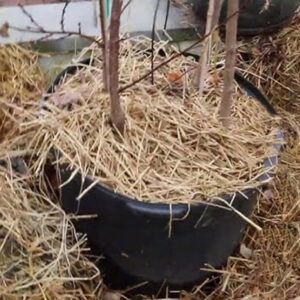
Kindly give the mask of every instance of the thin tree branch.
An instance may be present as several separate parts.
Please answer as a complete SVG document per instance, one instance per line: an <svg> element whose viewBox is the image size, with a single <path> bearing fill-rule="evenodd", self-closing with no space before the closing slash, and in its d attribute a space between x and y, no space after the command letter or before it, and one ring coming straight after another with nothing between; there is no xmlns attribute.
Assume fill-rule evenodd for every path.
<svg viewBox="0 0 300 300"><path fill-rule="evenodd" d="M167 0L167 1L166 16L164 25L163 29L164 27L164 30L166 30L169 17L169 13L170 9L171 0Z"/></svg>
<svg viewBox="0 0 300 300"><path fill-rule="evenodd" d="M66 0L65 4L63 8L60 22L62 31L63 31L65 30L64 23L65 16L66 10L70 2L70 0Z"/></svg>
<svg viewBox="0 0 300 300"><path fill-rule="evenodd" d="M209 49L211 45L211 36L210 34L206 40L205 38L203 49L202 47L201 53L202 51L200 58L197 70L195 74L195 84L199 89L199 93L200 97L202 97L206 74L207 76L207 65L208 61ZM209 0L209 7L207 12L206 25L205 34L208 34L213 28L213 23L216 23L213 19L215 12L215 0Z"/></svg>
<svg viewBox="0 0 300 300"><path fill-rule="evenodd" d="M154 68L154 49L155 31L156 23L158 10L160 2L160 0L157 0L157 1L154 14L153 24L152 28L151 43L151 70L155 69ZM151 75L151 83L154 84L154 72L152 72Z"/></svg>
<svg viewBox="0 0 300 300"><path fill-rule="evenodd" d="M111 119L113 123L116 127L118 131L122 134L124 133L125 120L125 116L120 104L119 83L119 51L120 45L119 41L120 19L122 4L122 0L113 0L112 4L112 8L110 28L110 32L109 51L110 49L109 58L109 87L111 106Z"/></svg>
<svg viewBox="0 0 300 300"><path fill-rule="evenodd" d="M18 5L24 14L30 19L31 23L35 25L37 28L42 29L43 29L33 17L24 7L22 4L18 4Z"/></svg>
<svg viewBox="0 0 300 300"><path fill-rule="evenodd" d="M214 13L212 19L212 28L214 28L218 24L222 8L224 0L215 0L215 4L214 7L215 5Z"/></svg>
<svg viewBox="0 0 300 300"><path fill-rule="evenodd" d="M238 19L238 13L231 19L230 19L226 25L226 57L224 75L224 86L222 98L220 107L219 112L219 116L224 126L229 126L230 122L231 109L233 101L232 97L234 89L234 77L236 54L237 31ZM227 6L227 15L231 15L239 10L239 0L229 0Z"/></svg>
<svg viewBox="0 0 300 300"><path fill-rule="evenodd" d="M105 10L106 12L104 0L99 0L100 20L101 31L102 39L104 45L103 54L103 77L104 91L108 91L108 74L107 70L108 66L108 54L109 56L108 49L108 43L107 32L106 15Z"/></svg>
<svg viewBox="0 0 300 300"><path fill-rule="evenodd" d="M196 72L195 73L195 78L194 82L195 86L199 88L199 96L202 97L205 81L205 79L207 75L207 68L212 39L213 34L207 38L201 51L202 53L199 62L198 68ZM224 0L210 0L209 2L209 6L207 14L206 22L206 26L205 33L207 33L212 30L217 26L219 19L222 6Z"/></svg>
<svg viewBox="0 0 300 300"><path fill-rule="evenodd" d="M78 27L78 31L66 31L63 26L61 30L47 30L40 25L29 12L25 9L23 5L19 4L18 5L24 14L29 18L31 22L36 28L28 26L29 27L23 28L9 25L9 29L10 29L21 32L28 32L38 34L46 34L46 37L43 37L40 39L45 39L47 36L48 38L54 35L64 35L67 37L74 35L79 36L88 40L92 42L94 42L101 48L103 47L103 43L100 42L100 41L93 37L86 35L81 32L81 25L79 22ZM63 21L67 5L65 5L65 6L62 13L61 26L64 22ZM70 0L67 1L70 2Z"/></svg>
<svg viewBox="0 0 300 300"><path fill-rule="evenodd" d="M16 31L23 32L28 32L38 34L46 34L50 36L57 35L65 35L69 37L74 35L79 36L88 40L92 42L94 42L101 48L103 47L103 43L101 42L95 38L76 31L65 31L49 30L45 30L45 29L41 27L39 28L31 28L33 27L22 28L15 26L13 26L9 25L9 28Z"/></svg>
<svg viewBox="0 0 300 300"><path fill-rule="evenodd" d="M123 14L123 13L131 3L132 1L133 0L128 0L127 2L122 8L121 14Z"/></svg>

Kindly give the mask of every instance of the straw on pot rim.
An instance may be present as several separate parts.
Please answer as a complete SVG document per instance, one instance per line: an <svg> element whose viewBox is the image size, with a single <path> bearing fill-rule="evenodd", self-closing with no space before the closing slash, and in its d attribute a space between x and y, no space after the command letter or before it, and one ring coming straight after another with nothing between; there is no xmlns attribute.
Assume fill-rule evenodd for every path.
<svg viewBox="0 0 300 300"><path fill-rule="evenodd" d="M256 187L261 183L257 180L264 171L262 163L264 159L272 154L275 130L273 126L276 122L254 100L241 95L237 97L233 111L232 126L229 131L220 125L217 115L217 105L222 87L220 70L212 69L204 98L198 100L197 92L192 89L191 83L192 71L196 63L190 58L180 57L155 74L155 86L146 80L139 83L121 94L122 103L126 116L126 126L125 135L122 142L109 123L109 96L102 91L101 55L93 47L94 65L83 69L74 76L68 78L49 99L47 106L52 112L43 112L43 120L39 119L36 123L44 129L40 131L48 135L47 141L41 136L37 137L49 146L45 148L54 147L62 153L60 163L67 163L73 168L120 193L144 201L174 203L180 202L191 203L204 201L224 193L234 193L250 187ZM131 39L121 44L120 67L120 83L125 84L149 70L150 62L146 49L149 44L148 39L140 38L138 46L133 44ZM168 53L164 43L157 43L155 49L156 63L164 59L158 55L159 48ZM170 74L180 74L178 81L170 82ZM68 104L73 106L70 111L56 107Z"/></svg>

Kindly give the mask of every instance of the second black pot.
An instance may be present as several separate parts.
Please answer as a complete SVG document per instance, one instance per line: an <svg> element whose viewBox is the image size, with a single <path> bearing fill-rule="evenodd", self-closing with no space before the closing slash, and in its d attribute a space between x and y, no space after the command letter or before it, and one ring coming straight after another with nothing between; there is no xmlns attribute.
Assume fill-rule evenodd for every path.
<svg viewBox="0 0 300 300"><path fill-rule="evenodd" d="M282 28L289 23L292 19L300 3L300 0L271 0L268 9L263 10L266 0L239 0L240 8L240 12L238 24L238 35L243 36L251 36L261 34L270 34ZM194 11L196 15L201 21L205 22L207 13L209 0L190 0ZM219 23L223 23L226 19L226 14L227 0L224 0Z"/></svg>

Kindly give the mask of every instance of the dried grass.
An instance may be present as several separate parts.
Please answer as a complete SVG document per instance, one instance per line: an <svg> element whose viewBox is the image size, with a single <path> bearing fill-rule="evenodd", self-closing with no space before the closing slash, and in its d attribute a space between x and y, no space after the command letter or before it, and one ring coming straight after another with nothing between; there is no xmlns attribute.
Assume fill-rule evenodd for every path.
<svg viewBox="0 0 300 300"><path fill-rule="evenodd" d="M0 173L0 284L0 299L17 299L79 299L82 295L87 294L81 299L88 299L94 290L88 289L88 283L93 281L95 293L97 288L97 280L100 285L99 272L94 265L85 258L81 253L84 249L85 239L76 237L74 229L62 209L51 201L48 197L34 190L31 186L35 178L24 178L13 175L7 169L1 168Z"/></svg>
<svg viewBox="0 0 300 300"><path fill-rule="evenodd" d="M181 57L155 74L155 86L146 80L125 91L121 96L126 118L125 137L121 138L110 125L109 118L110 107L108 95L103 92L101 64L98 51L94 50L94 65L81 70L74 76L68 78L50 98L46 105L50 111L45 111L42 118L35 122L29 122L30 126L41 126L41 134L36 138L43 143L43 148L57 148L62 155L59 163L68 163L72 168L80 170L84 176L88 176L122 194L144 201L173 203L180 202L190 203L204 201L224 193L234 193L249 187L256 187L260 184L258 178L264 173L263 162L265 158L272 154L276 121L264 111L257 102L236 91L232 126L230 130L224 129L217 117L218 104L222 88L222 81L215 78L221 77L221 70L211 69L211 75L219 82L214 85L208 83L203 99L199 99L197 92L192 89L191 71L198 64L190 58ZM149 44L149 40L138 38L139 43L133 47L132 40L122 43L120 61L120 82L126 84L150 69L150 60L145 50L141 50L141 44L147 49ZM169 72L185 74L179 81L168 83ZM156 63L164 59L158 56L158 50L163 49L167 52L163 43L158 43L156 47ZM72 109L60 109L55 106L72 102Z"/></svg>
<svg viewBox="0 0 300 300"><path fill-rule="evenodd" d="M275 181L275 186L273 190L274 197L268 198L261 197L253 220L264 229L260 232L248 227L243 243L254 253L250 258L244 258L242 254L237 255L230 258L227 264L220 272L213 290L208 291L206 287L202 288L197 294L197 299L239 299L296 300L299 295L300 281L300 193L299 185L300 179L300 140L299 137L286 150L281 157L279 168Z"/></svg>
<svg viewBox="0 0 300 300"><path fill-rule="evenodd" d="M0 106L0 142L4 139L8 138L7 134L16 134L16 129L14 119L18 118L21 109L27 108L32 105L36 105L36 100L41 94L45 87L45 82L41 68L37 65L38 57L37 53L20 47L15 45L8 47L0 46L0 98L5 100L7 104L13 104L19 107L19 110L13 111L11 109L7 112L6 107Z"/></svg>
<svg viewBox="0 0 300 300"><path fill-rule="evenodd" d="M18 174L9 159L30 154L30 137L36 133L29 131L23 131L20 124L26 120L37 110L40 98L45 85L45 79L37 63L38 54L16 46L0 48L0 122L1 126L0 151L0 291L0 299L7 300L28 299L32 300L49 299L95 299L101 292L101 278L94 264L89 261L85 255L85 238L76 235L70 220L61 209L57 200L45 190L40 174L33 174L24 170L26 174Z"/></svg>
<svg viewBox="0 0 300 300"><path fill-rule="evenodd" d="M244 56L248 53L247 62L241 60L239 64L242 70L248 70L244 73L265 92L277 111L284 117L284 130L286 131L287 145L280 158L274 186L272 190L273 197L261 197L255 213L254 221L264 229L260 232L249 228L244 239L243 243L255 253L250 259L243 258L241 254L231 258L219 277L216 288L209 292L203 287L197 294L197 299L246 299L295 300L299 298L300 292L300 62L299 58L300 48L300 13L291 25L271 37L256 37L240 44L239 53Z"/></svg>

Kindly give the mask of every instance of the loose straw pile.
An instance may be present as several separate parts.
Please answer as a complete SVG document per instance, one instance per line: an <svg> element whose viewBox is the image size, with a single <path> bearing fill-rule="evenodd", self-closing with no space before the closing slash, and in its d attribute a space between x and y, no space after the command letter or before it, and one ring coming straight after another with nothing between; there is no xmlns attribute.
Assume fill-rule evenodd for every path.
<svg viewBox="0 0 300 300"><path fill-rule="evenodd" d="M240 67L244 70L245 74L250 80L263 89L274 106L280 113L280 115L284 115L287 123L296 122L292 126L296 130L299 117L297 113L300 96L300 64L299 57L300 47L299 38L300 30L299 26L300 22L300 14L298 13L290 26L285 28L271 38L267 36L262 36L256 37L246 43L244 42L239 48L242 57L247 59L240 59L239 63Z"/></svg>
<svg viewBox="0 0 300 300"><path fill-rule="evenodd" d="M125 137L120 137L112 127L109 120L110 108L108 95L102 92L102 75L100 54L93 48L95 63L67 79L50 98L47 104L51 112L45 111L38 123L44 127L37 139L45 145L41 148L56 148L62 155L59 163L67 163L87 176L119 193L144 201L173 203L182 202L189 203L205 201L225 193L234 193L250 187L257 187L259 183L258 178L264 171L262 161L271 154L274 141L274 121L255 100L249 99L236 90L232 125L230 129L224 129L218 120L217 111L222 89L221 71L212 70L206 88L204 96L201 100L192 87L192 71L197 64L190 58L180 57L155 74L155 84L151 85L149 80L143 81L121 93L121 99L126 115ZM134 47L132 41L122 42L120 60L120 76L121 84L127 84L150 69L151 62L146 49L150 42L140 38ZM155 51L156 64L165 59L157 55L160 48L166 51L164 43L157 43ZM43 135L47 132L47 140Z"/></svg>
<svg viewBox="0 0 300 300"><path fill-rule="evenodd" d="M245 75L265 92L277 111L285 119L281 127L285 132L285 139L287 143L280 157L278 168L273 187L265 192L260 200L252 220L261 225L264 230L260 232L248 227L243 243L248 249L246 257L244 251L230 258L226 267L219 271L220 279L217 286L212 291L209 297L207 293L210 283L203 287L203 294L199 291L200 298L227 299L299 299L300 276L300 190L299 186L300 178L300 64L299 56L300 50L300 15L299 11L292 24L271 37L267 36L256 37L250 40L242 41L238 51L244 59L239 62L242 70L246 70Z"/></svg>
<svg viewBox="0 0 300 300"><path fill-rule="evenodd" d="M56 205L46 196L33 189L34 178L26 178L18 175L10 170L0 167L0 270L0 299L19 299L23 298L34 299L65 299L71 297L78 300L83 293L92 293L92 289L88 290L93 282L93 289L96 290L96 282L100 283L99 272L94 265L80 254L84 249L85 238L76 237L74 229L70 222L60 207Z"/></svg>
<svg viewBox="0 0 300 300"><path fill-rule="evenodd" d="M37 101L45 87L45 80L41 68L37 65L38 55L34 52L14 45L9 47L0 47L0 97L2 104L0 107L0 141L7 139L9 135L15 135L17 130L16 124L22 113L22 109L27 109L33 105L37 105ZM12 104L16 109L11 108Z"/></svg>
<svg viewBox="0 0 300 300"><path fill-rule="evenodd" d="M37 132L22 127L22 123L27 122L36 117L36 112L39 106L39 101L45 86L45 78L37 63L38 54L16 46L0 47L0 197L0 299L10 300L21 299L93 299L98 298L101 291L101 278L98 270L93 263L89 261L84 254L86 249L85 238L76 234L70 220L61 209L57 199L45 189L43 169L38 173L33 174L30 170L31 159L34 164L34 154L31 158L32 150L31 139ZM41 157L46 157L47 153L38 152Z"/></svg>

